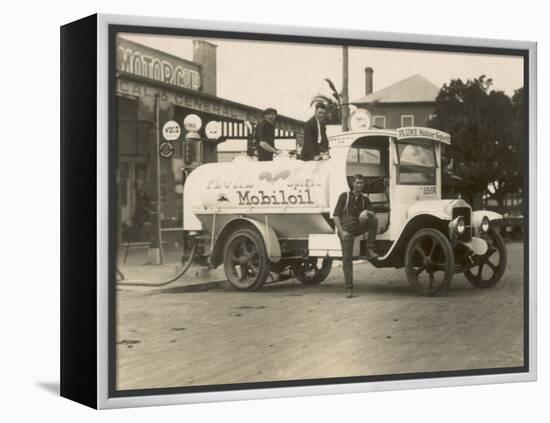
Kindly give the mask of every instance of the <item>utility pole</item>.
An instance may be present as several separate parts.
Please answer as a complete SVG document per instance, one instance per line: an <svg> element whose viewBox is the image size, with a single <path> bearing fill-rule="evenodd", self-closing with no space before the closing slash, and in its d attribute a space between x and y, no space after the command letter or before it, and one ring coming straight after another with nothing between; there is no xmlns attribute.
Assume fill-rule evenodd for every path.
<svg viewBox="0 0 550 423"><path fill-rule="evenodd" d="M150 243L148 254L149 264L163 264L163 258L161 228L160 193L160 160L159 156L160 134L160 99L158 93L155 97L155 114L154 141L151 145L151 153L150 157L153 162L154 166L150 173L151 186L155 191L154 201L151 201L151 208L150 212L152 227Z"/></svg>
<svg viewBox="0 0 550 423"><path fill-rule="evenodd" d="M348 85L348 81L349 77L348 70L348 46L343 45L342 49L343 57L343 65L342 90L342 108L341 112L342 126L342 131L349 131L348 123L349 113L349 109L348 102L349 104Z"/></svg>

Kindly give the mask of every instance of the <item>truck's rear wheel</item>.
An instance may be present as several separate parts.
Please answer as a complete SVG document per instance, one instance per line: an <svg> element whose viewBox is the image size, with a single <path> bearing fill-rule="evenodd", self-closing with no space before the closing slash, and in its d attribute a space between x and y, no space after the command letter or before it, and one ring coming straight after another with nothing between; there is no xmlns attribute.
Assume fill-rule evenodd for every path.
<svg viewBox="0 0 550 423"><path fill-rule="evenodd" d="M307 260L294 263L292 269L295 277L302 283L308 285L320 284L322 282L328 277L332 267L332 259L311 258Z"/></svg>
<svg viewBox="0 0 550 423"><path fill-rule="evenodd" d="M411 238L407 246L405 254L405 270L407 278L410 284L421 293L428 295L434 295L443 289L448 288L452 279L454 271L454 254L450 242L440 231L431 228L428 228L417 231Z"/></svg>
<svg viewBox="0 0 550 423"><path fill-rule="evenodd" d="M243 228L235 231L228 239L225 245L224 258L224 270L229 281L237 290L252 291L256 290L264 284L269 272L269 262L266 249L265 244L261 236L255 229Z"/></svg>

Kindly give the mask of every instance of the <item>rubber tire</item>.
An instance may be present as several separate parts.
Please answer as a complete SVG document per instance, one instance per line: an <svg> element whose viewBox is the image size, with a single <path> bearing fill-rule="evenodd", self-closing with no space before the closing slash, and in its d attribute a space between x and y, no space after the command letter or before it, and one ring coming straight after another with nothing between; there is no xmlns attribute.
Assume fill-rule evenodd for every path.
<svg viewBox="0 0 550 423"><path fill-rule="evenodd" d="M262 237L257 230L248 228L241 228L232 233L227 240L224 247L224 268L226 276L228 280L234 288L240 291L254 291L262 287L265 282L270 270L270 263L268 258L266 246ZM254 281L247 286L240 285L235 279L234 270L231 262L230 255L231 254L230 247L233 241L240 237L244 237L250 240L255 246L258 252L259 271Z"/></svg>
<svg viewBox="0 0 550 423"><path fill-rule="evenodd" d="M469 282L475 287L480 288L490 288L496 285L501 279L505 271L507 264L507 250L502 237L495 228L490 228L488 235L492 238L493 242L497 249L500 257L500 259L497 270L493 272L493 276L488 280L479 281L475 275L469 270L464 271L464 275Z"/></svg>
<svg viewBox="0 0 550 423"><path fill-rule="evenodd" d="M454 274L454 253L449 240L438 230L430 228L426 228L418 231L410 238L405 251L405 272L410 285L422 294L432 296L449 287ZM418 240L428 236L437 241L441 247L447 259L444 271L444 279L442 284L432 289L426 289L419 281L412 261L413 257L413 249L415 247Z"/></svg>
<svg viewBox="0 0 550 423"><path fill-rule="evenodd" d="M296 279L303 284L308 285L316 285L321 283L327 278L331 271L332 267L333 260L324 258L322 264L321 268L316 268L315 274L312 276L308 276L305 271L303 265L304 267L305 262L294 263L292 266L293 273ZM318 260L316 257L314 260Z"/></svg>

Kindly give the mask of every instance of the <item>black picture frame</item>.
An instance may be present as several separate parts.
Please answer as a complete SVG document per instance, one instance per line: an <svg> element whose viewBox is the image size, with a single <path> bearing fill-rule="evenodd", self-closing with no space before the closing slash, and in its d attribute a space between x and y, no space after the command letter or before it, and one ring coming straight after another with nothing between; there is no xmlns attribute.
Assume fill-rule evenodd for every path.
<svg viewBox="0 0 550 423"><path fill-rule="evenodd" d="M377 33L254 25L243 26L239 24L125 16L94 15L62 27L61 34L61 289L61 395L94 408L110 408L144 405L184 403L235 399L260 398L406 388L536 380L536 358L534 346L536 342L536 280L534 275L536 182L533 168L536 146L535 120L536 94L536 43L523 42ZM358 46L399 49L515 56L523 58L525 103L524 112L524 139L529 140L524 151L523 166L530 171L524 181L524 300L524 365L519 367L394 374L212 385L121 390L116 390L116 294L117 203L116 165L117 151L116 102L116 35L121 32L139 34L172 35L292 43ZM74 245L85 246L77 250Z"/></svg>

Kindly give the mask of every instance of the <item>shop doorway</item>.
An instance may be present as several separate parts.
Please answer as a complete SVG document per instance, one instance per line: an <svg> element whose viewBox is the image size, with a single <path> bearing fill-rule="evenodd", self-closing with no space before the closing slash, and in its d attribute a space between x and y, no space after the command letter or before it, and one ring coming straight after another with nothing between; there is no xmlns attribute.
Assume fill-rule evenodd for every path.
<svg viewBox="0 0 550 423"><path fill-rule="evenodd" d="M148 185L148 160L146 156L120 156L119 159L119 215L121 231L121 242L144 242L149 240L149 230L150 226L149 211L151 196Z"/></svg>

